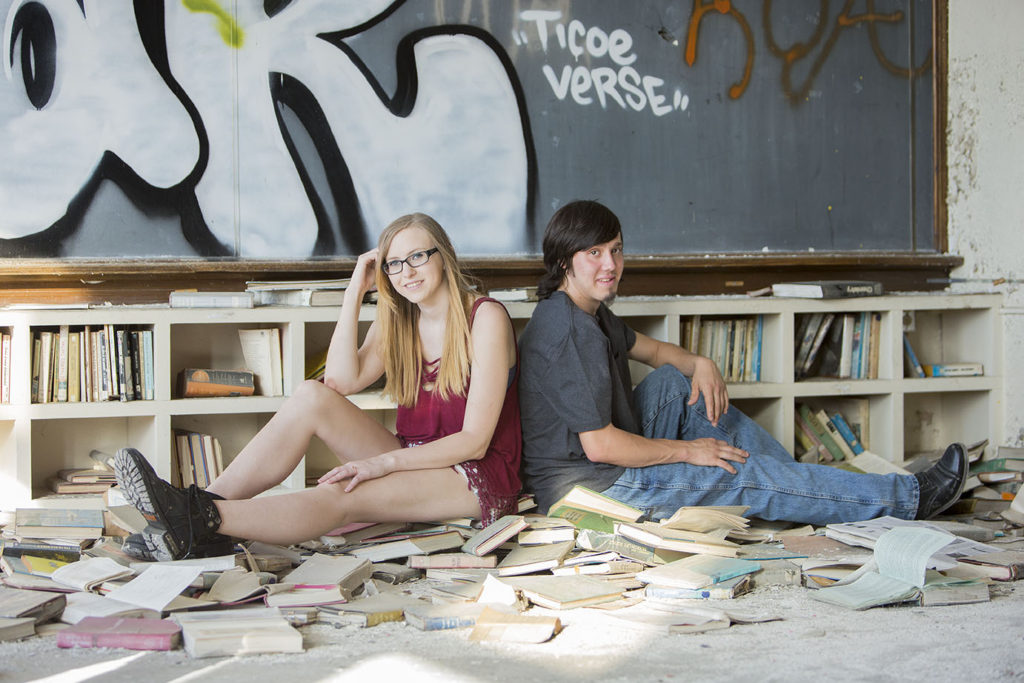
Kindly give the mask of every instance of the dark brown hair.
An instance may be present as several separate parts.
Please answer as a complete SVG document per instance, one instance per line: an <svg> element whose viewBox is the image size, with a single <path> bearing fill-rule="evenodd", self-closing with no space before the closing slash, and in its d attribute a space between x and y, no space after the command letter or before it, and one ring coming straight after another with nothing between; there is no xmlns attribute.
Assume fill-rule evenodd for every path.
<svg viewBox="0 0 1024 683"><path fill-rule="evenodd" d="M575 200L558 209L547 224L543 239L543 258L545 273L538 284L538 297L544 299L559 288L571 263L574 254L593 246L611 241L621 234L621 224L616 215L601 203L591 200Z"/></svg>

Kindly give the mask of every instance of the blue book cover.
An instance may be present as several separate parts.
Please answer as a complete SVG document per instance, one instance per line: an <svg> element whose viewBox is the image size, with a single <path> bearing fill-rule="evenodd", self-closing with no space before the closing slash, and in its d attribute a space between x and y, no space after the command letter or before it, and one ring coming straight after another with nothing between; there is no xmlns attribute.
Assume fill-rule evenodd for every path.
<svg viewBox="0 0 1024 683"><path fill-rule="evenodd" d="M862 353L862 348L864 339L863 330L864 314L862 313L856 317L853 328L851 358L851 370L850 377L854 379L858 379L862 377L861 371Z"/></svg>
<svg viewBox="0 0 1024 683"><path fill-rule="evenodd" d="M911 377L920 378L926 377L924 371L913 349L908 337L905 333L903 337L904 353L910 369Z"/></svg>
<svg viewBox="0 0 1024 683"><path fill-rule="evenodd" d="M829 417L843 438L847 442L854 454L862 453L864 449L852 429L839 412L836 412Z"/></svg>

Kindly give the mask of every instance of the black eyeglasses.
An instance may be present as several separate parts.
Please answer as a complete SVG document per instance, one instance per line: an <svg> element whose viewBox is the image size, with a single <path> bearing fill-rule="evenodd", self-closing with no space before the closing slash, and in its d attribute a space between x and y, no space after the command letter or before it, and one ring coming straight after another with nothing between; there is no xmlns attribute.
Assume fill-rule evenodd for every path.
<svg viewBox="0 0 1024 683"><path fill-rule="evenodd" d="M387 261L382 264L382 270L389 275L395 275L401 273L405 263L413 268L420 267L427 263L431 255L438 252L439 248L435 247L424 251L418 251L411 254L406 259L394 259Z"/></svg>

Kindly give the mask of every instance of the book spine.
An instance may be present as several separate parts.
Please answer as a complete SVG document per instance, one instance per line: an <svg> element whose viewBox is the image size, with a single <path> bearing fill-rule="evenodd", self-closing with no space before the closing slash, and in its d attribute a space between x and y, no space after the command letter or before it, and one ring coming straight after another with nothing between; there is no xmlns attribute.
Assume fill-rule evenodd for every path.
<svg viewBox="0 0 1024 683"><path fill-rule="evenodd" d="M11 369L11 342L12 338L10 334L4 333L0 345L0 351L2 351L2 363L0 363L0 372L2 372L2 382L0 382L0 400L4 403L10 403Z"/></svg>
<svg viewBox="0 0 1024 683"><path fill-rule="evenodd" d="M69 358L69 325L60 325L57 338L57 354L55 366L56 372L56 383L55 402L68 402Z"/></svg>
<svg viewBox="0 0 1024 683"><path fill-rule="evenodd" d="M826 430L829 437L834 441L836 445L843 453L843 459L852 459L855 454L841 434L824 409L817 411L816 415L819 420Z"/></svg>
<svg viewBox="0 0 1024 683"><path fill-rule="evenodd" d="M446 630L470 627L476 625L476 617L467 615L465 616L438 616L418 618L414 618L410 623L414 626L425 631Z"/></svg>
<svg viewBox="0 0 1024 683"><path fill-rule="evenodd" d="M841 335L840 358L838 377L842 379L850 378L852 374L852 367L854 336L854 323L855 319L852 314L846 314L842 315Z"/></svg>
<svg viewBox="0 0 1024 683"><path fill-rule="evenodd" d="M142 390L142 372L140 350L140 337L138 331L134 330L126 332L126 340L130 349L130 356L131 360L130 367L132 382L133 395L134 399L139 400L143 399Z"/></svg>
<svg viewBox="0 0 1024 683"><path fill-rule="evenodd" d="M79 402L81 399L81 385L80 381L81 375L80 342L80 332L70 332L68 342L68 367L67 390L67 402Z"/></svg>
<svg viewBox="0 0 1024 683"><path fill-rule="evenodd" d="M32 374L31 381L31 402L38 402L41 367L41 341L40 337L37 333L33 338Z"/></svg>
<svg viewBox="0 0 1024 683"><path fill-rule="evenodd" d="M104 324L104 334L106 349L106 356L109 387L109 399L119 399L121 395L121 390L118 378L117 357L115 341L114 328L112 324Z"/></svg>
<svg viewBox="0 0 1024 683"><path fill-rule="evenodd" d="M145 396L146 400L155 400L153 342L153 330L143 330L143 369L146 387Z"/></svg>
<svg viewBox="0 0 1024 683"><path fill-rule="evenodd" d="M870 325L869 344L868 367L867 379L878 379L878 369L880 353L880 332L882 315L878 312L873 312L870 316Z"/></svg>
<svg viewBox="0 0 1024 683"><path fill-rule="evenodd" d="M840 435L846 442L854 455L862 453L864 449L851 428L841 413L837 412L830 416L831 421Z"/></svg>

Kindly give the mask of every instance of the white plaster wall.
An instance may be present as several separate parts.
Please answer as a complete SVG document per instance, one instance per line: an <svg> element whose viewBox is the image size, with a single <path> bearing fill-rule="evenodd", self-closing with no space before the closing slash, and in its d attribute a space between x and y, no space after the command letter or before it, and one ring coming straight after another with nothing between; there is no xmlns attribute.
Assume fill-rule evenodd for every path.
<svg viewBox="0 0 1024 683"><path fill-rule="evenodd" d="M953 285L953 291L1000 291L1004 293L1003 333L1005 349L1004 368L1004 435L996 435L996 443L1024 446L1024 374L1020 360L1024 354L1024 162L1024 43L1020 38L1024 23L1024 3L1019 0L949 0L948 154L949 188L947 201L950 251L964 256L964 265L952 273L953 278L988 279L1007 278L1007 284L971 283Z"/></svg>

